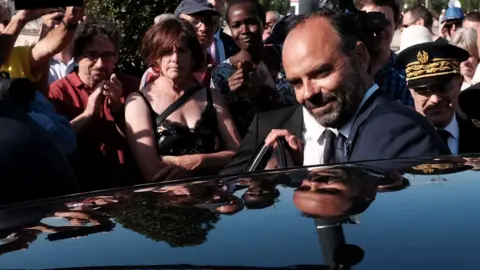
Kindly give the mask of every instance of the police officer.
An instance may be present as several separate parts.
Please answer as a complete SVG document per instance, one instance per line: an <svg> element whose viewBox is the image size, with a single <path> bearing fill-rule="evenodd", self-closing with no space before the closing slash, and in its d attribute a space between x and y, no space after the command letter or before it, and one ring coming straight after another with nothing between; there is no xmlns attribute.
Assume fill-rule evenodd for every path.
<svg viewBox="0 0 480 270"><path fill-rule="evenodd" d="M444 43L432 42L428 42L412 46L402 51L398 56L397 63L406 69L406 77L407 85L414 99L416 111L423 115L431 122L438 132L453 154L475 153L480 151L480 145L477 140L480 138L480 128L476 127L472 122L462 118L456 112L463 79L460 73L460 63L468 59L469 53L462 49L452 45Z"/></svg>

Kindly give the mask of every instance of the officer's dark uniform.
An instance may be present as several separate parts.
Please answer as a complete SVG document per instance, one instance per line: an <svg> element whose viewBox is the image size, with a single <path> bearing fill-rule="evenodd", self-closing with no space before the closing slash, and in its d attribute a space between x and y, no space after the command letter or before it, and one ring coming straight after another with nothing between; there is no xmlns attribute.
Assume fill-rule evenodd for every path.
<svg viewBox="0 0 480 270"><path fill-rule="evenodd" d="M417 92L428 90L434 93L443 87L437 86L447 85L454 78L460 76L460 63L468 59L469 53L461 48L448 44L436 42L428 42L415 45L405 49L398 55L397 64L406 69L406 76L407 86ZM477 121L477 126L474 125L475 121L464 119L457 114L456 119L458 123L458 154L475 153L480 153L480 145L479 141L480 135L480 129ZM438 130L440 135L447 141L452 134L445 130ZM464 108L472 114L471 110ZM476 119L480 119L477 115ZM467 113L461 108L464 113ZM458 90L460 93L460 86ZM477 105L479 100L477 99Z"/></svg>

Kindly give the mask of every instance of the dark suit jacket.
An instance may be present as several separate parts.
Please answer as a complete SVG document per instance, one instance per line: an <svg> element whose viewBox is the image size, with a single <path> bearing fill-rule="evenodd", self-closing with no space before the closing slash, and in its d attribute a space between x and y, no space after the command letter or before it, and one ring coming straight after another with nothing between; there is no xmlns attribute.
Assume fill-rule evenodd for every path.
<svg viewBox="0 0 480 270"><path fill-rule="evenodd" d="M345 162L415 157L432 157L451 153L433 127L426 119L415 111L391 99L380 91L376 91L362 106L351 128L346 145ZM263 144L266 137L272 129L287 129L297 137L302 138L303 124L303 112L301 104L296 106L259 114L255 117L237 153L231 162L220 174L224 175L243 172L248 162L258 147Z"/></svg>
<svg viewBox="0 0 480 270"><path fill-rule="evenodd" d="M239 48L236 44L232 37L229 35L224 33L223 30L220 29L220 37L223 43L225 52L225 59L229 59L232 56L239 52L240 49Z"/></svg>
<svg viewBox="0 0 480 270"><path fill-rule="evenodd" d="M469 120L465 120L458 116L457 115L457 119L459 126L459 154L463 154L480 153L480 141L479 143L480 135L480 128L475 127Z"/></svg>

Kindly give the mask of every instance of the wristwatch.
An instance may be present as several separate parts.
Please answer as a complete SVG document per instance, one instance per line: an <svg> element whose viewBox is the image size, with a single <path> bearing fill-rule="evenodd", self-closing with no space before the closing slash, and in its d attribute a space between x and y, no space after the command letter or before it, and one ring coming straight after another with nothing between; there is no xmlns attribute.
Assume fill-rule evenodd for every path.
<svg viewBox="0 0 480 270"><path fill-rule="evenodd" d="M67 30L75 30L77 28L78 24L79 23L73 24L69 24L62 20L62 24L64 25Z"/></svg>

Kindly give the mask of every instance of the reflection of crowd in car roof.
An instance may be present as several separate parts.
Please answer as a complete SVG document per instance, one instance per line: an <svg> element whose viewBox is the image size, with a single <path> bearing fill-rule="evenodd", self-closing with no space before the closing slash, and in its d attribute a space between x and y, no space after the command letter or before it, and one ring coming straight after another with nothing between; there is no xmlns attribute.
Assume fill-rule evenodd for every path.
<svg viewBox="0 0 480 270"><path fill-rule="evenodd" d="M449 26L445 39L433 41L432 29L427 29L428 37L412 36L399 53L393 52L390 45L401 19L401 30L407 32L416 27L429 27L428 10L417 7L406 10L404 17L396 0L361 0L357 17L325 8L300 16L281 16L278 12L266 10L257 0L210 1L203 0L182 0L172 14L163 14L155 19L138 46L148 67L141 79L117 71L116 64L121 56L121 33L114 23L85 18L85 7L69 7L65 9L21 10L12 16L1 5L2 47L0 60L2 75L0 94L2 135L0 139L0 178L16 179L1 197L5 204L68 194L220 174L224 176L246 172L251 169L267 171L283 167L310 166L405 158L432 157L480 152L480 117L476 105L480 98L474 70L478 72L478 30L471 29L460 35L460 28L478 28L476 13L464 15L460 9L447 10L444 20ZM171 207L191 206L218 214L235 214L242 210L268 207L275 204L285 179L245 179L245 185L206 186L202 188L156 189L154 197L168 198ZM32 46L12 47L21 26L41 17L45 25L40 41ZM365 21L368 13L381 15L387 25L381 29L369 29ZM219 22L223 14L231 35L225 33ZM296 196L311 196L300 188ZM232 195L244 187L244 194ZM428 172L439 168L422 168ZM397 177L399 185L407 183Z"/></svg>

